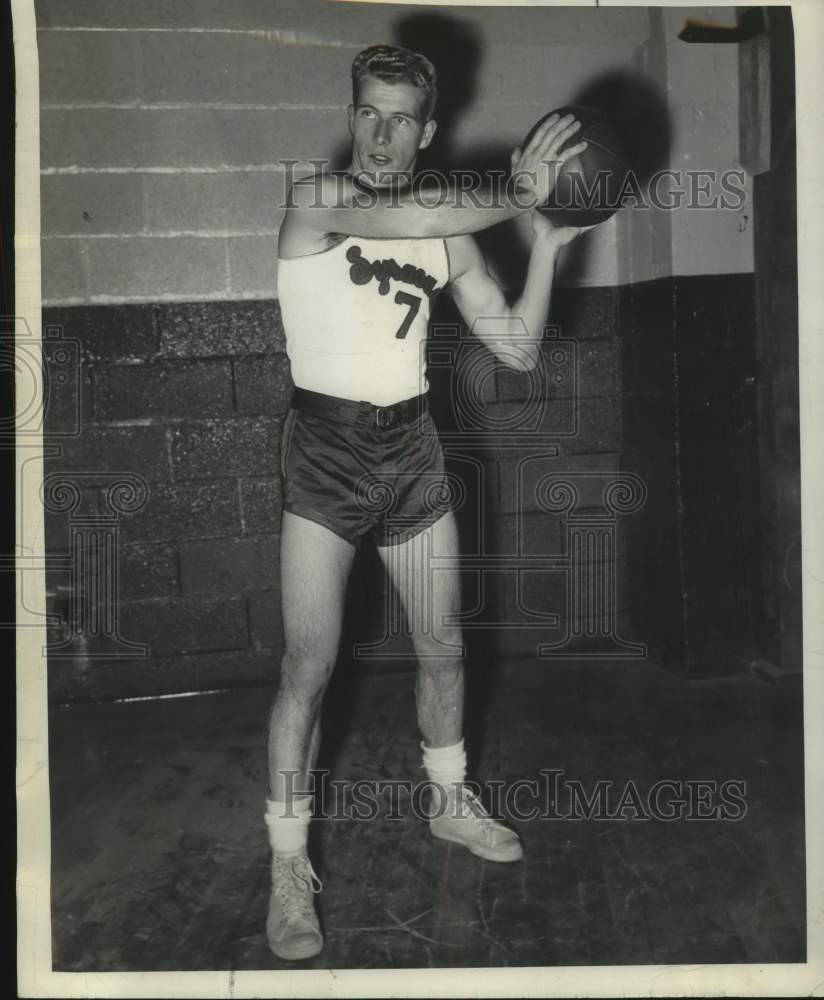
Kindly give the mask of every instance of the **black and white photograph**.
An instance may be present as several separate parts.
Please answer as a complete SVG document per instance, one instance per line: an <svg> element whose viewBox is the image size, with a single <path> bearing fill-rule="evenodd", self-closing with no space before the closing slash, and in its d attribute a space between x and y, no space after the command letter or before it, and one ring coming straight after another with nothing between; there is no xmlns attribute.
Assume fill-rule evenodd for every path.
<svg viewBox="0 0 824 1000"><path fill-rule="evenodd" d="M822 972L820 815L822 615L821 500L809 400L821 371L807 345L820 338L821 206L808 164L822 136L821 111L799 71L817 22L809 5L484 5L321 0L13 0L16 95L16 299L4 302L4 333L14 364L16 420L2 432L6 452L16 445L18 700L18 952L23 996L293 996L816 995Z"/></svg>

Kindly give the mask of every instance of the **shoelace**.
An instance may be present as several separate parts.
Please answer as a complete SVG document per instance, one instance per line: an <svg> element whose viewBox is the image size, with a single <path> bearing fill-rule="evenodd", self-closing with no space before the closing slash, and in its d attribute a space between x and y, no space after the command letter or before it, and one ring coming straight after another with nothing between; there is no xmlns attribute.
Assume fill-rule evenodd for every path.
<svg viewBox="0 0 824 1000"><path fill-rule="evenodd" d="M310 894L318 894L322 889L322 883L315 872L307 856L299 856L293 859L275 859L277 870L275 874L279 884L276 893L283 903L283 912L287 920L298 914L313 914L313 909L310 900Z"/></svg>
<svg viewBox="0 0 824 1000"><path fill-rule="evenodd" d="M495 837L497 826L485 808L476 794L467 787L463 787L454 793L454 797L460 804L460 816L465 817L473 816L486 836ZM452 801L453 796L449 795Z"/></svg>

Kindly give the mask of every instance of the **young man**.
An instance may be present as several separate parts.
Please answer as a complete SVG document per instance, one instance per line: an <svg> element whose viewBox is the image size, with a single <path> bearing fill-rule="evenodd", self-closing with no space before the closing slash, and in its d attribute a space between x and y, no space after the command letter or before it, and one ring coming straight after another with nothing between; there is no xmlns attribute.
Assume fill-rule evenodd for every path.
<svg viewBox="0 0 824 1000"><path fill-rule="evenodd" d="M394 47L376 45L358 54L352 66L353 101L348 110L352 147L351 162L345 175L322 174L294 185L279 239L279 296L296 392L284 426L281 463L284 482L281 564L285 651L269 729L270 794L265 815L273 856L267 935L272 952L284 959L309 958L324 945L312 897L321 888L306 853L310 779L318 749L321 701L337 656L346 583L357 545L366 537L374 541L406 611L418 660L416 701L426 775L443 794L429 823L433 836L460 843L480 857L509 863L524 854L516 834L491 818L466 786L462 726L464 679L461 629L452 622L460 607L458 572L427 572L427 553L448 557L458 554L455 517L437 486L443 482L443 455L427 408L422 349L432 297L448 287L468 326L505 365L525 371L537 364L558 250L579 231L556 229L532 210L532 248L523 294L510 309L470 234L529 211L548 199L560 164L586 147L580 142L559 153L579 126L569 117L548 119L526 148L512 154L513 186L496 205L488 191L462 204L453 188L432 207L413 194L409 181L419 152L434 138L435 72L422 55ZM375 501L373 486L391 497L391 512Z"/></svg>

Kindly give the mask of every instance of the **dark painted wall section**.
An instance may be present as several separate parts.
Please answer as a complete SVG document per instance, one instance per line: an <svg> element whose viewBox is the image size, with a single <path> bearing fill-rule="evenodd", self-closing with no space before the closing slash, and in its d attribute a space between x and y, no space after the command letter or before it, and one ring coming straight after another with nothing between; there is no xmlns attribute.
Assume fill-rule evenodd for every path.
<svg viewBox="0 0 824 1000"><path fill-rule="evenodd" d="M470 347L448 305L438 313L429 356L434 407L450 468L463 485L459 519L463 553L470 558L463 579L468 650L474 659L490 662L536 656L539 644L556 643L555 656L639 654L621 643L646 643L656 661L690 674L728 673L769 655L763 588L760 489L771 473L758 467L758 391L762 373L754 357L755 284L751 275L667 279L620 288L558 289L539 380L496 367L482 349ZM291 389L277 302L58 308L46 310L46 325L79 342L82 361L76 383L54 384L47 412L47 433L70 429L79 412L79 434L64 439L45 469L78 484L80 503L76 510L47 510L47 549L67 556L73 520L107 513L106 492L125 473L137 474L148 486L148 500L139 511L119 514L118 624L122 639L150 646L147 659L114 658L112 640L83 640L68 657L51 656L49 669L52 698L116 697L254 683L276 678L282 643L278 590L280 491L278 464L280 428ZM360 659L386 668L410 666L411 647L396 613L390 612L376 556L364 551L355 564L342 658L351 661L351 645L389 638ZM644 483L645 501L615 515L604 503L604 487L623 473ZM54 558L48 575L51 609L69 616L69 558L61 567ZM609 543L589 553L587 567L570 570L574 529ZM604 588L600 603L575 610L573 584L583 576ZM468 385L476 385L475 408L460 407ZM572 507L548 488L579 493ZM67 638L66 626L51 629L53 642ZM460 381L480 364L482 379ZM574 636L576 622L594 634Z"/></svg>
<svg viewBox="0 0 824 1000"><path fill-rule="evenodd" d="M633 617L658 661L690 674L726 673L745 668L764 653L764 598L761 573L760 499L757 435L757 372L753 331L755 288L751 274L666 279L621 289L621 326L624 348L623 373L625 430L623 460L648 482L648 504L638 517L627 523Z"/></svg>
<svg viewBox="0 0 824 1000"><path fill-rule="evenodd" d="M47 582L50 603L64 624L49 631L52 644L69 640L71 570L56 557L67 556L71 533L85 517L88 531L99 530L101 517L112 513L105 496L130 474L146 485L147 501L131 513L117 512L119 578L113 603L109 592L91 598L90 607L107 600L118 609L116 630L124 641L149 644L148 659L123 659L111 654L126 652L101 623L85 619L81 631L90 637L49 656L50 688L55 697L109 697L189 690L259 681L276 675L281 643L280 609L277 599L280 484L278 462L280 427L292 387L276 302L147 306L129 305L47 309L43 320L47 358L72 341L79 343L78 377L50 383L45 433L53 454L46 459L46 545L52 555ZM73 511L62 504L61 477L77 487L79 502ZM86 564L78 582L87 588L93 571ZM58 330L61 336L50 348L48 337ZM73 437L49 436L75 430Z"/></svg>
<svg viewBox="0 0 824 1000"><path fill-rule="evenodd" d="M754 319L752 275L675 280L678 397L679 509L682 514L681 542L684 590L684 616L687 641L686 668L692 673L723 673L739 669L757 658L762 640L763 601L760 574L761 544L758 528L759 497L756 434L756 371L753 339Z"/></svg>
<svg viewBox="0 0 824 1000"><path fill-rule="evenodd" d="M764 555L765 620L768 659L786 672L802 670L800 458L796 220L795 80L792 17L788 8L765 8L769 24L771 77L771 169L755 178L755 261L759 411L758 417L761 488L764 497L761 526Z"/></svg>
<svg viewBox="0 0 824 1000"><path fill-rule="evenodd" d="M676 353L672 280L663 280L625 286L617 292L621 319L624 428L622 463L637 472L647 485L648 500L641 514L626 526L631 586L628 597L632 618L657 661L682 670L685 641L681 608L683 590L678 505L678 451L675 433L677 417Z"/></svg>

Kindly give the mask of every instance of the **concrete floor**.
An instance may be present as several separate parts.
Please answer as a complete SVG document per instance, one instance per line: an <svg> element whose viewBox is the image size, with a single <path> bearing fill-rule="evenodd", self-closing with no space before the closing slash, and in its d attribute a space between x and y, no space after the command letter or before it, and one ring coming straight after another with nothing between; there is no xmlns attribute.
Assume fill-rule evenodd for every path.
<svg viewBox="0 0 824 1000"><path fill-rule="evenodd" d="M327 948L305 967L367 968L798 962L805 959L802 705L800 687L741 676L689 682L641 661L565 664L546 662L470 671L467 720L472 776L480 780L538 779L542 768L563 771L554 804L538 794L546 817L512 822L522 835L527 857L512 866L483 862L455 845L433 841L403 796L399 797L401 818L315 820L309 845L324 888L319 901ZM269 855L261 811L266 790L265 730L270 691L247 689L183 699L53 708L51 713L52 877L54 968L65 971L270 969L288 967L270 955L264 937ZM411 673L365 673L339 670L327 696L323 765L338 780L422 780ZM744 816L734 819L644 819L653 785L663 780L745 781ZM569 780L579 780L589 795L599 780L610 781L608 809L631 784L641 795L619 818L566 819Z"/></svg>

